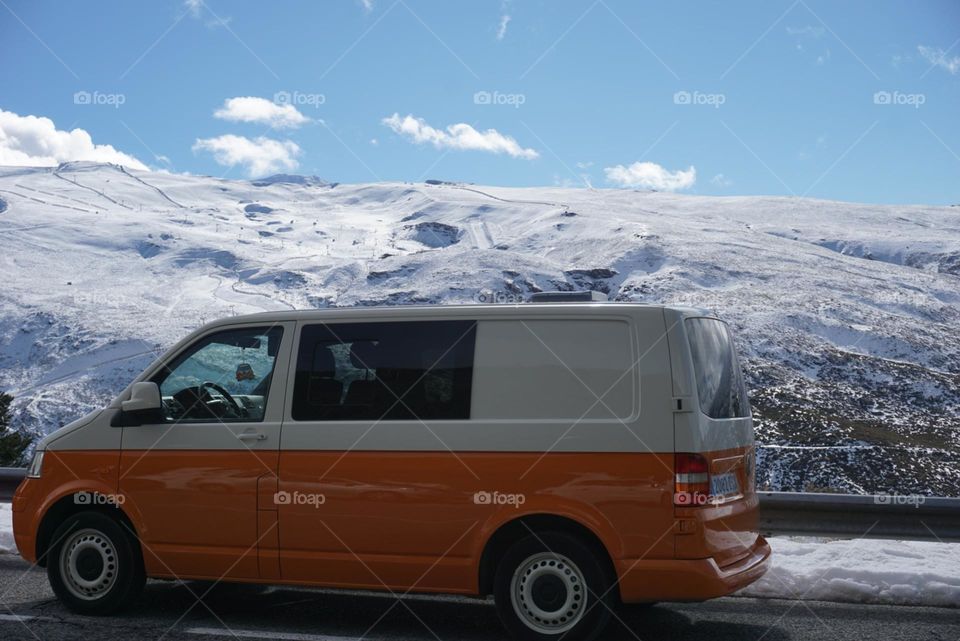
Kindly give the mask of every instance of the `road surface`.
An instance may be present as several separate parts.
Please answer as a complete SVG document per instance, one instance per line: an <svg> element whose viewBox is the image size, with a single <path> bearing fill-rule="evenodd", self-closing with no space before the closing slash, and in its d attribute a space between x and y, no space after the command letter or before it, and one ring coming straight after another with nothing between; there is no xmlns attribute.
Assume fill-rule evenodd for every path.
<svg viewBox="0 0 960 641"><path fill-rule="evenodd" d="M420 641L493 641L506 639L491 603L457 598L408 597L400 600L389 594L343 593L282 587L150 581L135 609L110 618L81 617L68 612L54 599L42 568L32 568L16 556L0 554L0 639L7 641L85 640L128 640L213 641L235 639L275 639L291 641L356 641L360 639ZM661 604L653 607L628 609L603 638L618 641L698 640L711 641L776 641L881 639L885 640L960 640L960 609L877 606L736 598L726 598L698 604Z"/></svg>

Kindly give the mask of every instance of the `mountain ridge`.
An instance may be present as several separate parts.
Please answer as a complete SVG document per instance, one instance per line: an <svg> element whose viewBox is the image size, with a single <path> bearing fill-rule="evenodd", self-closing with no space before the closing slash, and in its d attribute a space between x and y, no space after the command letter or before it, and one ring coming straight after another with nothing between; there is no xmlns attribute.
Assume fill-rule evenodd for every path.
<svg viewBox="0 0 960 641"><path fill-rule="evenodd" d="M477 302L483 296L511 302L547 289L597 289L614 299L701 306L715 310L734 327L749 381L761 444L760 484L771 488L959 495L960 338L955 330L960 320L960 212L955 208L918 205L873 205L784 197L715 197L621 190L489 187L445 182L336 184L314 177L242 181L131 170L91 162L33 169L0 167L0 263L8 285L0 295L0 387L16 394L15 418L38 432L46 432L113 397L152 357L206 320L250 311L331 306Z"/></svg>

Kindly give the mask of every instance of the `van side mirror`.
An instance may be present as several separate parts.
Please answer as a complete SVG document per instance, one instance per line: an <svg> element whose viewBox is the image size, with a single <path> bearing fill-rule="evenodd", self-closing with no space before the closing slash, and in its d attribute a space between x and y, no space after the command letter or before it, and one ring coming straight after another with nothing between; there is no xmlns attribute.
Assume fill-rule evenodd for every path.
<svg viewBox="0 0 960 641"><path fill-rule="evenodd" d="M161 410L162 406L162 401L159 386L153 382L138 382L133 385L131 393L130 399L122 402L121 407L123 411L132 413Z"/></svg>

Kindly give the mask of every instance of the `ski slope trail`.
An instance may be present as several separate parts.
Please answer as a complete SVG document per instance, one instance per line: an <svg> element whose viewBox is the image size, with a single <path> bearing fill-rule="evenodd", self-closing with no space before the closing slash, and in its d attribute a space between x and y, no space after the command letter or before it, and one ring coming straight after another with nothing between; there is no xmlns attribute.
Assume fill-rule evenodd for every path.
<svg viewBox="0 0 960 641"><path fill-rule="evenodd" d="M85 185L76 180L70 180L61 175L60 173L54 172L53 175L62 180L69 183L74 186L90 191L107 200L113 204L128 210L132 210L133 208L112 198L105 193L94 188Z"/></svg>
<svg viewBox="0 0 960 641"><path fill-rule="evenodd" d="M175 206L184 210L186 207L168 196L163 190L156 186L145 181L139 177L132 174L123 167L121 165L120 169L123 173L144 186L157 192L161 197Z"/></svg>

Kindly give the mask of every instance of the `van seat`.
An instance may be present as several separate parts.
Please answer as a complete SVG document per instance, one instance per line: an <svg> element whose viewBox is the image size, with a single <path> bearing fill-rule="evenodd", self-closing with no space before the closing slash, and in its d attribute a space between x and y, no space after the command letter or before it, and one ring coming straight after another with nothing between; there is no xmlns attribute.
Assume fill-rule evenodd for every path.
<svg viewBox="0 0 960 641"><path fill-rule="evenodd" d="M318 346L313 355L313 368L308 380L308 389L307 396L311 405L339 405L343 391L343 384L335 378L336 370L335 356L327 346Z"/></svg>

